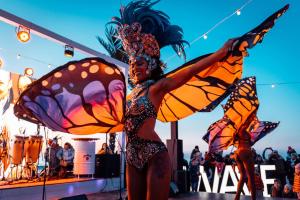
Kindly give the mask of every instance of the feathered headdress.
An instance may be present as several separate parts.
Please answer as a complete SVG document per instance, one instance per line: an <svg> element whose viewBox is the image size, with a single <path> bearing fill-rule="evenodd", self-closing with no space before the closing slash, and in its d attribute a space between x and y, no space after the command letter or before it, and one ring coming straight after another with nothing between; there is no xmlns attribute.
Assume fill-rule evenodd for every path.
<svg viewBox="0 0 300 200"><path fill-rule="evenodd" d="M121 7L120 12L120 17L114 17L110 23L116 24L118 27L119 38L122 42L124 49L128 55L130 60L135 60L135 58L140 56L145 58L149 63L151 69L155 68L159 66L155 61L160 58L160 49L168 45L171 45L177 54L185 57L184 44L189 44L183 38L183 30L179 26L170 24L169 17L163 12L156 10L152 9L152 6L159 2L159 0L152 2L149 0L139 0L137 1L133 1L125 7Z"/></svg>

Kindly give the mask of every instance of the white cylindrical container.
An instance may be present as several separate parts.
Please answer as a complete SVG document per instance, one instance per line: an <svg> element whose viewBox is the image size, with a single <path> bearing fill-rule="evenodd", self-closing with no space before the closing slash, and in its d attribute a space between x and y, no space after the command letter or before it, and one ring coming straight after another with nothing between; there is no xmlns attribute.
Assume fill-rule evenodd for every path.
<svg viewBox="0 0 300 200"><path fill-rule="evenodd" d="M74 142L74 148L75 152L74 161L74 168L73 173L76 175L93 175L95 172L95 139L91 138L73 138Z"/></svg>

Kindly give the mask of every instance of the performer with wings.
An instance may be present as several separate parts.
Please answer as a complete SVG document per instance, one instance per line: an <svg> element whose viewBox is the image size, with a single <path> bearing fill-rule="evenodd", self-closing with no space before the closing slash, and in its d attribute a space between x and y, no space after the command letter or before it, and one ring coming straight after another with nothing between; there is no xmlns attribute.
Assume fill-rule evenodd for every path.
<svg viewBox="0 0 300 200"><path fill-rule="evenodd" d="M254 160L251 148L257 141L275 129L279 123L266 122L262 122L257 119L256 115L259 103L256 91L256 82L255 77L251 77L240 80L237 84L236 87L232 92L229 99L224 107L224 117L211 125L208 130L207 134L202 138L209 143L209 153L216 153L227 149L232 145L237 148L234 155L240 175L235 200L239 200L244 184L247 180L252 199L256 199L256 195L254 175Z"/></svg>
<svg viewBox="0 0 300 200"><path fill-rule="evenodd" d="M199 57L168 73L163 75L163 65L160 59L160 49L170 44L178 55L185 55L182 29L178 26L170 24L168 15L151 7L159 1L152 2L149 0L131 2L127 6L120 9L120 17L114 17L112 23L117 24L117 36L121 42L119 48L125 51L129 61L129 78L134 88L125 101L126 90L125 77L118 67L99 58L89 58L68 63L56 69L33 83L23 92L15 106L15 114L19 117L35 123L41 123L53 130L75 134L112 133L125 130L127 137L126 155L127 167L127 189L129 199L168 199L171 172L169 156L166 147L154 130L156 119L166 122L177 121L196 112L207 112L215 108L229 93L229 88L241 77L242 71L243 58L246 54L246 49L252 47L263 39L265 33L273 27L275 21L287 8L282 9L273 15L256 28L237 39L226 42L223 47L214 53Z"/></svg>

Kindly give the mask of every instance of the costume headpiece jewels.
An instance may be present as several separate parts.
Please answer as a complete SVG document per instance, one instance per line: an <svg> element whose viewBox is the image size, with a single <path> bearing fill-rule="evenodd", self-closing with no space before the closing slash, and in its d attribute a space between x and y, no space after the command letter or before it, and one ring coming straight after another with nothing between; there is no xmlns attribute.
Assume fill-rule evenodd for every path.
<svg viewBox="0 0 300 200"><path fill-rule="evenodd" d="M159 67L159 63L154 63L159 61L160 55L160 48L171 45L178 55L185 57L184 44L189 44L183 40L183 31L179 26L171 25L168 15L160 11L152 9L153 5L160 1L142 0L137 1L133 1L124 7L121 7L120 12L120 17L113 17L111 23L118 25L118 31L119 35L117 36L122 42L124 49L128 55L130 61L134 61L136 57L144 57L148 62L151 69Z"/></svg>
<svg viewBox="0 0 300 200"><path fill-rule="evenodd" d="M160 55L160 48L155 38L152 34L141 33L142 28L140 23L134 23L130 25L126 24L121 27L119 27L119 35L121 39L123 46L124 49L127 53L129 57L129 61L131 62L135 62L137 57L141 57L145 58L148 62L151 70L158 66L158 62L157 64L155 59L159 59Z"/></svg>

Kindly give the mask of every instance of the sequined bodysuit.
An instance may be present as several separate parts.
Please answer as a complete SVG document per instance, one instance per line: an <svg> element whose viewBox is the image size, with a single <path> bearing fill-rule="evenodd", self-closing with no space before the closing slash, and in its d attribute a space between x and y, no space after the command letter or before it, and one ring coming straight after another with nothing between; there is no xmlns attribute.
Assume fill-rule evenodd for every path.
<svg viewBox="0 0 300 200"><path fill-rule="evenodd" d="M139 169L143 169L149 160L156 154L163 151L167 151L166 147L163 142L158 141L140 138L137 134L140 128L147 119L152 118L156 119L157 114L154 106L148 97L148 93L150 85L155 81L149 80L140 85L138 85L134 88L132 98L127 101L125 117L125 131L127 135L126 158L127 163ZM143 96L139 94L146 90Z"/></svg>

